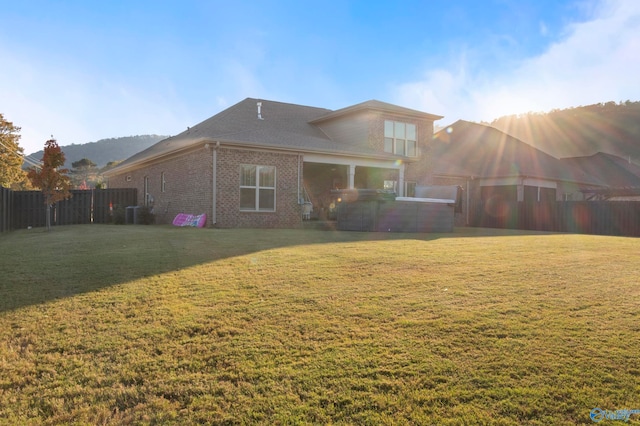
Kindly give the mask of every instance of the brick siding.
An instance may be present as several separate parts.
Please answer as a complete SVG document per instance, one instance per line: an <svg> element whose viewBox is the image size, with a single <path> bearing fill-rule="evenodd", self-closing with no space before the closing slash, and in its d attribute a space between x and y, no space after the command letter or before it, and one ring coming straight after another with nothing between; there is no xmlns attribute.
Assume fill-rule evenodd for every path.
<svg viewBox="0 0 640 426"><path fill-rule="evenodd" d="M201 145L199 148L186 153L173 156L169 159L151 164L145 167L110 177L109 186L115 188L127 188L132 187L138 189L138 201L140 205L144 204L145 197L144 190L144 180L145 176L149 178L149 192L153 198L153 208L156 215L156 223L161 224L171 223L174 217L179 213L201 214L206 213L209 221L211 215L212 195L211 183L212 179L212 155L210 150ZM163 193L161 179L164 172L165 190Z"/></svg>
<svg viewBox="0 0 640 426"><path fill-rule="evenodd" d="M301 207L298 203L298 156L294 154L275 153L266 151L251 151L220 147L218 151L217 181L218 185L217 204L218 226L226 228L245 227L272 228L292 228L301 226ZM240 200L240 167L243 164L270 166L276 166L276 212L243 212L239 210Z"/></svg>
<svg viewBox="0 0 640 426"><path fill-rule="evenodd" d="M298 155L234 149L219 147L217 157L217 193L216 226L223 228L246 227L279 228L290 228L301 226L301 207L298 203ZM150 164L143 168L112 176L109 180L109 187L128 188L137 188L139 192L139 205L144 203L144 179L146 175L149 179L149 191L154 201L153 206L157 224L170 224L178 213L207 214L207 226L212 226L213 193L212 182L213 156L212 148L200 147L192 151ZM276 166L276 212L241 212L239 208L240 202L240 164ZM163 172L165 180L165 192L161 190Z"/></svg>
<svg viewBox="0 0 640 426"><path fill-rule="evenodd" d="M381 114L374 118L371 123L369 137L371 147L380 152L384 152L384 120L398 121L406 123L411 123L416 125L417 141L417 151L418 157L406 163L404 180L416 182L419 185L433 185L430 173L432 169L432 157L430 154L430 145L433 139L433 122L429 120L418 120L410 117L406 118L399 116L387 114Z"/></svg>

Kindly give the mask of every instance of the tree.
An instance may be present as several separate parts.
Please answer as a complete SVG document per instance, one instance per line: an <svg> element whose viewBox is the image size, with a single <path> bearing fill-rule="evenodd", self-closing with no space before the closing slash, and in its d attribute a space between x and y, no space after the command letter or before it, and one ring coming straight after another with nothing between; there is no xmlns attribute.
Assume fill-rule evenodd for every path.
<svg viewBox="0 0 640 426"><path fill-rule="evenodd" d="M94 181L98 170L96 164L87 158L84 158L80 160L72 163L72 168L71 172L74 177L74 183L76 187L80 187L80 189L86 189L87 182L90 180L90 175L93 175Z"/></svg>
<svg viewBox="0 0 640 426"><path fill-rule="evenodd" d="M109 161L106 165L106 166L101 169L101 173L102 173L115 167L124 161L125 160L118 160L114 161Z"/></svg>
<svg viewBox="0 0 640 426"><path fill-rule="evenodd" d="M39 169L33 168L29 169L28 176L34 186L42 191L46 208L46 222L47 230L50 230L50 209L53 204L57 202L71 197L69 190L71 186L71 182L68 176L69 169L61 169L65 162L65 156L55 139L51 139L46 142L42 161L42 165Z"/></svg>
<svg viewBox="0 0 640 426"><path fill-rule="evenodd" d="M26 173L22 170L23 158L23 149L19 146L18 142L20 138L20 127L15 126L13 123L6 120L0 112L0 185L9 188L18 189L21 187L20 183L25 180Z"/></svg>

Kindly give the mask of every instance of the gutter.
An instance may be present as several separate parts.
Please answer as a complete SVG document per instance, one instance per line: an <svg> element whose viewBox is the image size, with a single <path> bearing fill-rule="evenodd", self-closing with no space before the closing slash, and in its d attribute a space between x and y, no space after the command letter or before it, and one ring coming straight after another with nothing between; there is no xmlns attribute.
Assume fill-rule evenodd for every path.
<svg viewBox="0 0 640 426"><path fill-rule="evenodd" d="M157 155L141 159L128 164L119 165L112 169L104 173L104 176L110 176L123 173L129 171L135 170L144 165L153 163L165 157L171 156L176 154L195 150L215 141L207 138L203 138L188 146L161 153Z"/></svg>
<svg viewBox="0 0 640 426"><path fill-rule="evenodd" d="M406 157L386 154L366 153L355 153L342 151L338 151L306 149L301 147L282 147L251 143L241 143L220 139L203 138L194 140L195 142L187 146L177 149L165 152L120 166L117 166L113 169L107 171L104 175L108 177L117 174L121 174L131 170L134 170L146 164L155 162L165 157L172 156L179 153L186 152L207 144L215 144L218 146L222 143L235 149L256 150L274 151L294 153L298 154L305 153L332 155L355 158L374 159L391 161L400 160L404 163L412 163L418 161L420 157Z"/></svg>
<svg viewBox="0 0 640 426"><path fill-rule="evenodd" d="M211 224L212 226L216 225L217 221L217 151L220 145L220 141L216 141L216 142L213 148L212 171L212 209Z"/></svg>
<svg viewBox="0 0 640 426"><path fill-rule="evenodd" d="M473 176L469 177L471 178L467 178L466 183L466 210L465 208L466 214L466 226L469 226L470 222L470 179L473 180Z"/></svg>

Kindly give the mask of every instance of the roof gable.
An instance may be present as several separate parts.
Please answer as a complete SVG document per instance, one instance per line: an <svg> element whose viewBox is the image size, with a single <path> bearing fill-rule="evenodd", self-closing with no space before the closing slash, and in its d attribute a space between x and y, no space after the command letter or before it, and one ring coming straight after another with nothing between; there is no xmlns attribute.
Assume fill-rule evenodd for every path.
<svg viewBox="0 0 640 426"><path fill-rule="evenodd" d="M376 100L370 100L361 103L337 110L328 113L311 121L311 123L316 124L330 120L343 117L352 114L364 111L375 111L400 115L425 120L435 121L443 118L443 116L436 115L383 102Z"/></svg>
<svg viewBox="0 0 640 426"><path fill-rule="evenodd" d="M491 126L460 120L450 126L437 132L434 139L433 152L435 159L435 173L440 174L450 174L481 177L503 177L516 176L588 183L595 183L592 178L583 173L572 173L556 158L535 148L530 145Z"/></svg>

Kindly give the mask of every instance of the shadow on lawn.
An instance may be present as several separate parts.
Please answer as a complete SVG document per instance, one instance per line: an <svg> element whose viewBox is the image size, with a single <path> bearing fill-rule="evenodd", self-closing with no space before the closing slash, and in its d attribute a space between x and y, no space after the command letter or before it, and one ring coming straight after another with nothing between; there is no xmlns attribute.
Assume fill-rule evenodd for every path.
<svg viewBox="0 0 640 426"><path fill-rule="evenodd" d="M460 228L451 233L417 234L278 229L213 229L179 228L168 226L71 225L54 228L50 233L41 229L16 231L0 237L0 313L93 291L145 277L153 276L219 260L277 248L301 246L301 250L313 250L312 245L334 243L351 243L367 241L412 240L426 241L448 238L535 234L531 233L492 229Z"/></svg>

